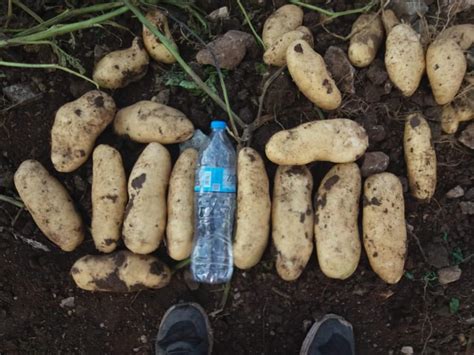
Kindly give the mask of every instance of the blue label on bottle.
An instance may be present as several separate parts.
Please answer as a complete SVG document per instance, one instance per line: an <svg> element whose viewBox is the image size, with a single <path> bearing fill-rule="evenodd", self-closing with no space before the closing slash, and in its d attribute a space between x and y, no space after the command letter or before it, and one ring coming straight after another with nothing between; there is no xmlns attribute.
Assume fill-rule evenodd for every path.
<svg viewBox="0 0 474 355"><path fill-rule="evenodd" d="M215 167L208 167L204 166L199 169L198 173L198 177L196 180L196 184L194 188L194 192L215 192L236 193L236 177L234 171L225 168Z"/></svg>

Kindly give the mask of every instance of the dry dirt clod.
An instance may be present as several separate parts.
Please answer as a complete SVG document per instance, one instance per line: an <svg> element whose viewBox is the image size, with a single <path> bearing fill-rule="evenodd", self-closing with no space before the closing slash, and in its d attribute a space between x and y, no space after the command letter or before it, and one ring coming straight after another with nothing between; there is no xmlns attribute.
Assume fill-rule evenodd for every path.
<svg viewBox="0 0 474 355"><path fill-rule="evenodd" d="M462 187L459 185L457 185L457 186L453 188L446 193L446 198L451 199L455 199L463 196L464 195L464 191Z"/></svg>
<svg viewBox="0 0 474 355"><path fill-rule="evenodd" d="M337 86L344 92L352 94L355 94L354 79L355 73L355 69L351 64L345 52L341 48L334 46L329 47L324 56L324 61L325 61L332 76L336 82Z"/></svg>
<svg viewBox="0 0 474 355"><path fill-rule="evenodd" d="M30 84L18 83L19 84L14 84L3 88L2 91L7 98L14 103L19 103L34 99L38 96L37 92Z"/></svg>
<svg viewBox="0 0 474 355"><path fill-rule="evenodd" d="M457 266L448 267L441 269L437 271L438 275L438 279L440 284L445 285L456 281L460 279L462 271L459 267L459 266L455 265Z"/></svg>
<svg viewBox="0 0 474 355"><path fill-rule="evenodd" d="M470 123L464 130L459 137L458 140L467 147L471 149L474 149L474 123Z"/></svg>
<svg viewBox="0 0 474 355"><path fill-rule="evenodd" d="M361 171L362 176L366 177L376 173L384 172L387 168L389 163L389 157L385 153L381 152L369 152L364 155Z"/></svg>

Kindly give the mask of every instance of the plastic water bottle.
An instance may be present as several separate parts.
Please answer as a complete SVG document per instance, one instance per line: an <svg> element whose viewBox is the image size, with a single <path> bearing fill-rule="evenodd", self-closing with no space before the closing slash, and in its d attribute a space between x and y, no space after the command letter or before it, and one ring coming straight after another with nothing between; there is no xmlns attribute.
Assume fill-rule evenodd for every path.
<svg viewBox="0 0 474 355"><path fill-rule="evenodd" d="M194 246L191 258L191 269L193 277L196 281L206 283L224 283L230 280L233 272L232 237L236 197L236 152L225 132L226 123L222 121L211 121L212 132L209 143L202 149L199 157L195 182L195 231Z"/></svg>

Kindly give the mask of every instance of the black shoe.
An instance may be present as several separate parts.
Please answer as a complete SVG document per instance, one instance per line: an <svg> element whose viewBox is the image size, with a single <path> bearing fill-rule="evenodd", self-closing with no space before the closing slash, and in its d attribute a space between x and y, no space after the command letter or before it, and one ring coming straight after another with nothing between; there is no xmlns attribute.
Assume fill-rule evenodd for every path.
<svg viewBox="0 0 474 355"><path fill-rule="evenodd" d="M155 345L155 355L207 355L211 354L213 340L212 333L207 315L200 305L193 303L183 303L171 307L164 315L160 325Z"/></svg>
<svg viewBox="0 0 474 355"><path fill-rule="evenodd" d="M315 322L308 333L304 341L299 355L355 355L355 346L352 325L343 318L333 314L328 314L319 321Z"/></svg>

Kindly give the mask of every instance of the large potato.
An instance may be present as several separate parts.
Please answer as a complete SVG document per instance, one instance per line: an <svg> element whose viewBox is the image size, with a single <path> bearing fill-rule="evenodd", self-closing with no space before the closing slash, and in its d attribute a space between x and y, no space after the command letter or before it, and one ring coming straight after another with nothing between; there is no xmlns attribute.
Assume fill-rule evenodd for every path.
<svg viewBox="0 0 474 355"><path fill-rule="evenodd" d="M118 111L114 123L114 129L117 134L127 136L131 139L141 143L146 143L157 142L163 144L170 144L182 142L192 137L194 130L193 124L181 111L165 105L151 101L143 100L122 109Z"/></svg>
<svg viewBox="0 0 474 355"><path fill-rule="evenodd" d="M237 193L237 207L233 248L233 252L234 264L240 269L248 269L256 265L260 260L268 243L270 227L271 204L269 186L269 181L262 158L254 149L247 147L240 150L238 155L237 172L237 180L238 184Z"/></svg>
<svg viewBox="0 0 474 355"><path fill-rule="evenodd" d="M173 168L170 179L167 204L168 212L168 219L166 231L166 237L168 253L172 259L181 260L185 259L191 255L193 243L194 223L194 194L195 172L197 164L198 153L194 148L189 148L181 153Z"/></svg>
<svg viewBox="0 0 474 355"><path fill-rule="evenodd" d="M115 89L124 87L131 83L139 80L144 77L148 69L149 57L140 38L135 38L132 43L131 47L126 49L114 51L105 56L95 65L93 73L93 79L101 87L109 89Z"/></svg>
<svg viewBox="0 0 474 355"><path fill-rule="evenodd" d="M72 200L64 186L47 171L38 161L32 160L25 160L18 168L14 176L14 183L20 197L39 228L47 238L60 247L64 251L72 251L84 240L84 230L81 217L75 208Z"/></svg>
<svg viewBox="0 0 474 355"><path fill-rule="evenodd" d="M319 107L326 110L333 110L340 106L342 98L341 94L325 64L323 57L313 50L309 44L303 40L297 40L289 45L286 55L286 59L289 72L293 80L296 84L301 92L311 101Z"/></svg>
<svg viewBox="0 0 474 355"><path fill-rule="evenodd" d="M68 103L64 105L57 111L51 133L51 159L53 164L57 171L64 172L70 172L75 170L83 164L88 158L93 149L95 141L107 126L113 119L116 111L116 107L112 97L101 91L94 90L88 92L76 100Z"/></svg>
<svg viewBox="0 0 474 355"><path fill-rule="evenodd" d="M318 260L322 272L328 277L338 279L345 279L352 275L358 266L361 250L358 227L359 202L361 190L361 175L357 164L353 163L335 165L326 175L322 181L317 193L315 201L315 207L314 230Z"/></svg>
<svg viewBox="0 0 474 355"><path fill-rule="evenodd" d="M340 163L353 162L361 157L365 152L368 146L368 137L366 132L362 126L351 120L347 119L327 119L329 120L314 121L302 124L292 129L280 131L274 134L270 139L266 145L265 150L268 159L277 164L282 165L303 165L315 161L328 161L336 163Z"/></svg>
<svg viewBox="0 0 474 355"><path fill-rule="evenodd" d="M126 177L120 153L112 147L107 145L98 145L93 152L93 174L91 198L92 200L92 213L91 232L96 248L102 252L109 253L115 250L118 241L121 235L121 230L125 206L127 202L127 198Z"/></svg>
<svg viewBox="0 0 474 355"><path fill-rule="evenodd" d="M372 63L382 42L384 33L382 22L379 15L374 13L360 15L357 20L353 23L351 32L353 34L350 40L348 51L348 57L353 65L359 67L366 67Z"/></svg>
<svg viewBox="0 0 474 355"><path fill-rule="evenodd" d="M420 40L420 36L408 24L399 24L392 28L387 37L386 43L385 62L387 72L391 80L397 88L401 91L403 95L408 97L412 95L418 87L425 70L425 54Z"/></svg>
<svg viewBox="0 0 474 355"><path fill-rule="evenodd" d="M304 13L302 9L295 5L288 4L281 7L271 14L264 23L262 35L262 39L265 46L267 48L271 47L276 40L286 33L291 31L302 25Z"/></svg>
<svg viewBox="0 0 474 355"><path fill-rule="evenodd" d="M286 65L286 52L289 45L295 41L300 39L304 40L313 48L313 36L311 32L307 27L303 26L298 26L295 30L288 32L284 34L273 43L265 52L263 56L263 60L266 64L271 65L278 66L282 66Z"/></svg>
<svg viewBox="0 0 474 355"><path fill-rule="evenodd" d="M177 60L159 40L154 34L150 32L146 26L143 26L143 33L142 33L144 45L149 54L155 61L162 62L168 64L174 63ZM177 49L177 47L172 37L171 33L169 29L168 22L166 16L160 10L154 9L146 14L146 18L162 33L172 42L173 46Z"/></svg>
<svg viewBox="0 0 474 355"><path fill-rule="evenodd" d="M171 167L171 159L169 153L165 147L158 143L150 143L142 152L134 166L129 177L128 187L129 201L126 207L122 234L127 248L138 254L147 254L152 252L157 249L162 240L166 225L166 191L168 184Z"/></svg>
<svg viewBox="0 0 474 355"><path fill-rule="evenodd" d="M436 160L436 154L432 142L431 130L429 124L421 114L416 113L408 116L406 120L404 134L404 150L407 169L408 180L411 192L414 197L421 200L430 200L435 191L437 176L436 171L437 167Z"/></svg>
<svg viewBox="0 0 474 355"><path fill-rule="evenodd" d="M387 283L394 284L400 280L403 274L407 248L406 224L405 223L403 189L400 180L394 175L390 173L382 173L373 175L366 179L364 186L363 209L363 240L365 249L372 269Z"/></svg>
<svg viewBox="0 0 474 355"><path fill-rule="evenodd" d="M120 251L113 254L97 256L95 255L86 255L75 262L71 269L71 274L77 286L82 289L90 291L121 292L134 292L149 288L158 289L164 287L169 284L171 277L171 271L165 264L153 256L145 255L137 255L127 251Z"/></svg>
<svg viewBox="0 0 474 355"><path fill-rule="evenodd" d="M276 249L276 268L278 273L281 278L287 281L295 280L300 276L306 265L311 255L313 248L313 210L311 200L313 181L312 175L306 166L278 166L274 181L273 201L272 208L272 237L274 245Z"/></svg>

